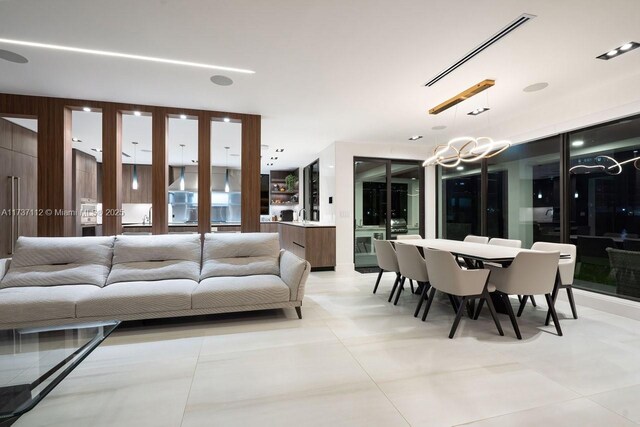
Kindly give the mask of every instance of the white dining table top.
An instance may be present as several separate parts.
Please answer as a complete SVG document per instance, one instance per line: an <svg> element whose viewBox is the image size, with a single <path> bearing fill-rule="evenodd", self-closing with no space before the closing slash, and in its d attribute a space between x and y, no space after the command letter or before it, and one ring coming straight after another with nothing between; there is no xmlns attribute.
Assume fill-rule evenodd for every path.
<svg viewBox="0 0 640 427"><path fill-rule="evenodd" d="M458 256L469 258L482 261L497 262L506 262L513 261L517 254L523 252L541 252L529 249L517 248L453 240L443 239L405 239L393 241L397 244L406 244L424 248L434 249L446 251ZM560 258L568 258L570 254L561 254Z"/></svg>

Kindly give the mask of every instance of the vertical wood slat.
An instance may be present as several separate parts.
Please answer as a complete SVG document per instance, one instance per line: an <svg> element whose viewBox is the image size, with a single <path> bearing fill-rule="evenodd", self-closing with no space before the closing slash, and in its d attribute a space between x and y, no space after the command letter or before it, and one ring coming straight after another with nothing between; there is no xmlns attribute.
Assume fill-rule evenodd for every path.
<svg viewBox="0 0 640 427"><path fill-rule="evenodd" d="M211 170L211 117L207 114L203 113L198 116L198 217L198 229L200 233L209 233L211 230Z"/></svg>
<svg viewBox="0 0 640 427"><path fill-rule="evenodd" d="M253 115L245 115L242 119L242 148L241 159L242 171L241 194L241 232L260 232L260 165L261 143L261 116Z"/></svg>
<svg viewBox="0 0 640 427"><path fill-rule="evenodd" d="M112 235L121 234L122 230L122 216L117 213L122 206L122 114L113 105L107 105L102 111L102 117L103 171L102 178L103 210L103 235Z"/></svg>
<svg viewBox="0 0 640 427"><path fill-rule="evenodd" d="M74 217L62 214L60 210L72 212L74 208L72 195L73 181L72 158L71 123L71 110L65 107L63 102L52 99L45 99L38 103L38 207L43 210L43 214L38 219L38 236L74 236Z"/></svg>
<svg viewBox="0 0 640 427"><path fill-rule="evenodd" d="M152 174L152 234L168 234L168 167L167 144L167 112L165 108L154 108L152 120L152 163L153 167Z"/></svg>

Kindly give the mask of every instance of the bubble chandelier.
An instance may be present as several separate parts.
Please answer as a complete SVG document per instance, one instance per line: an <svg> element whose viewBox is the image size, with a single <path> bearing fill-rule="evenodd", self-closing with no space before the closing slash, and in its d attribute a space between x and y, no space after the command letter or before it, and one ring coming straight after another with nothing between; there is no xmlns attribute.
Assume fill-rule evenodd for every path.
<svg viewBox="0 0 640 427"><path fill-rule="evenodd" d="M439 145L434 148L432 156L428 158L423 162L423 166L439 165L448 168L456 167L461 163L469 163L478 161L485 158L490 158L501 153L511 146L510 142L505 140L495 141L489 137L477 137L477 138L465 136L452 139L445 145Z"/></svg>

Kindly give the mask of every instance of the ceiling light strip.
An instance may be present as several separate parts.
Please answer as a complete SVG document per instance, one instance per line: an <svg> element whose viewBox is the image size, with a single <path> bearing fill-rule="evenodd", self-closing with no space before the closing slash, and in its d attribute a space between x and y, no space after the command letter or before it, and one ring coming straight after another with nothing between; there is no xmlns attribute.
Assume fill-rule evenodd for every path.
<svg viewBox="0 0 640 427"><path fill-rule="evenodd" d="M112 57L170 64L220 70L231 72L250 74L256 73L251 70L245 69L221 66L195 62L178 60L156 57L101 50L82 48L43 43L9 39L0 38L0 43L31 47L64 51L78 53L91 54Z"/></svg>
<svg viewBox="0 0 640 427"><path fill-rule="evenodd" d="M476 47L452 65L441 72L425 84L424 86L430 87L448 75L480 53L528 21L536 17L537 16L524 13L499 31Z"/></svg>

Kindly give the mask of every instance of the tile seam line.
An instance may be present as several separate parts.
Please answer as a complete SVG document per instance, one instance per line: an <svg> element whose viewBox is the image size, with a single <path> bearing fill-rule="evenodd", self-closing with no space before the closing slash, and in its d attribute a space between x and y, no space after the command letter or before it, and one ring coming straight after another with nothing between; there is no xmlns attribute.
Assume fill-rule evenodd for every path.
<svg viewBox="0 0 640 427"><path fill-rule="evenodd" d="M190 397L193 384L195 380L195 376L200 360L201 353L204 345L204 341L206 337L202 337L201 340L200 348L198 352L198 356L194 365L192 376L184 406L182 416L180 422L180 426L182 427L184 420L188 404Z"/></svg>

